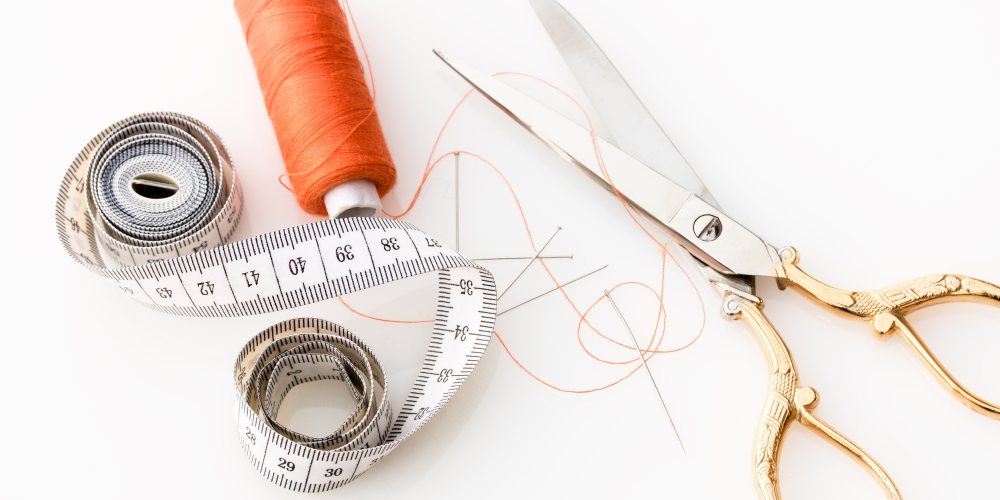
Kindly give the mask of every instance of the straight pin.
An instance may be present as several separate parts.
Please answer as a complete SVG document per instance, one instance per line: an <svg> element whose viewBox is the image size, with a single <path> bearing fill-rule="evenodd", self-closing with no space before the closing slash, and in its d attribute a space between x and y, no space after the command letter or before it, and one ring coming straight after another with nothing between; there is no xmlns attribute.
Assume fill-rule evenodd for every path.
<svg viewBox="0 0 1000 500"><path fill-rule="evenodd" d="M455 243L455 251L459 252L459 195L459 152L454 152L455 160L455 234L456 238Z"/></svg>
<svg viewBox="0 0 1000 500"><path fill-rule="evenodd" d="M523 274L532 263L533 263L561 229L561 226L556 229L545 243L536 253L520 272L512 281L503 291L497 298L498 303L500 299Z"/></svg>
<svg viewBox="0 0 1000 500"><path fill-rule="evenodd" d="M525 260L533 258L528 256L524 256L522 257L494 257L478 258L474 258L468 259L474 261L484 261L507 260ZM555 255L549 256L543 255L537 257L540 259L573 259L573 253L568 255Z"/></svg>
<svg viewBox="0 0 1000 500"><path fill-rule="evenodd" d="M604 266L573 279L540 294L505 310L497 314L498 317L516 308L542 297L559 289L595 273L608 267L608 265L604 265Z"/></svg>
<svg viewBox="0 0 1000 500"><path fill-rule="evenodd" d="M605 289L604 292L611 305L614 309L632 340L641 362L660 401L665 413L685 456L686 456L686 451L676 428L673 422L663 398L656 384L652 374L644 358L644 355L632 331L626 321L624 317L611 297L609 291Z"/></svg>

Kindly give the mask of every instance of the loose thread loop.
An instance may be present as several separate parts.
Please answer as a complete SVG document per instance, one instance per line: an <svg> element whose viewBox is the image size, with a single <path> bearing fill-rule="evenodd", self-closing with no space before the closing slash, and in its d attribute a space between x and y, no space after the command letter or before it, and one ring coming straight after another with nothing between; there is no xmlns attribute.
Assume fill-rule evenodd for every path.
<svg viewBox="0 0 1000 500"><path fill-rule="evenodd" d="M634 209L615 187L613 181L607 173L594 127L584 108L569 94L548 82L532 75L515 72L500 72L492 76L509 75L524 76L545 84L570 99L585 116L589 127L597 161L623 207L635 223L654 243L662 257L660 287L659 293L643 283L627 282L616 285L612 290L627 285L636 285L649 290L656 298L659 305L656 325L648 344L641 354L647 361L656 355L678 352L689 347L699 340L704 332L707 316L702 296L690 276L669 251L666 245L655 238L635 217ZM664 302L667 257L684 275L698 299L702 315L701 324L696 335L684 345L670 349L661 349L666 333L667 312ZM634 347L615 340L602 332L587 320L588 313L606 297L602 295L584 311L580 311L543 260L538 261L579 318L577 329L577 341L588 357L602 363L616 365L637 364L634 368L622 377L605 385L588 389L567 389L549 382L535 374L518 359L498 332L493 332L515 364L535 380L557 391L569 393L591 393L612 387L629 378L642 367L637 356L623 361L614 361L599 357L586 347L582 334L583 324L596 333L598 337L614 346L626 349L629 354L635 353ZM533 251L537 251L525 213L511 184L496 166L481 156L465 150L450 151L435 158L435 152L444 132L460 107L475 90L471 89L463 96L447 116L436 138L420 181L412 198L406 209L397 215L383 211L389 218L398 219L412 211L431 172L440 162L456 153L467 154L485 163L502 179L510 192L523 222L529 243ZM361 314L371 319L382 321L399 322L395 320L387 320Z"/></svg>
<svg viewBox="0 0 1000 500"><path fill-rule="evenodd" d="M287 190L294 195L296 193L295 192L291 186L285 184L283 180L284 177L289 177L289 181L290 180L290 176L288 173L284 173L280 175L279 174L278 179L279 183Z"/></svg>
<svg viewBox="0 0 1000 500"><path fill-rule="evenodd" d="M288 172L279 177L279 182L292 193L307 212L326 216L322 195L337 184L358 178L367 178L375 183L381 197L395 184L395 169L383 138L374 104L376 94L370 61L348 3L342 8L335 2L316 0L286 0L279 2L264 0L236 0L236 7L258 75L267 108L276 132ZM616 188L606 169L594 128L584 108L569 94L548 82L532 75L515 72L500 72L493 76L512 75L531 78L566 96L581 110L589 126L597 162L626 212L662 253L660 291L642 283L628 282L614 286L640 286L653 294L659 304L656 324L648 344L639 354L648 360L657 355L683 350L698 340L704 331L706 316L700 292L664 244L655 238L636 218L635 210ZM697 335L685 345L672 349L661 349L666 333L667 311L663 300L667 257L683 272L701 304L702 323ZM561 392L584 393L599 391L617 385L641 368L637 357L620 360L603 359L587 348L582 333L584 324L601 339L634 355L635 349L604 334L587 320L588 313L603 299L603 295L582 312L556 279L543 259L540 264L578 317L577 341L588 357L605 364L622 365L636 363L636 367L620 378L603 386L587 389L566 389L543 380L520 362L497 332L497 338L515 363L530 376L545 385ZM532 250L536 248L527 218L512 186L499 169L483 157L468 151L451 151L435 158L435 153L445 130L460 107L475 90L469 90L447 116L432 146L422 177L408 206L399 214L383 213L394 220L403 217L413 209L431 172L445 158L456 153L464 153L485 163L504 181L516 205ZM347 24L348 17L357 35L372 83L370 93L364 77L365 69L357 57ZM411 321L384 319L362 313L341 301L348 311L373 320L394 323L422 323L434 320ZM286 175L292 186L283 182Z"/></svg>

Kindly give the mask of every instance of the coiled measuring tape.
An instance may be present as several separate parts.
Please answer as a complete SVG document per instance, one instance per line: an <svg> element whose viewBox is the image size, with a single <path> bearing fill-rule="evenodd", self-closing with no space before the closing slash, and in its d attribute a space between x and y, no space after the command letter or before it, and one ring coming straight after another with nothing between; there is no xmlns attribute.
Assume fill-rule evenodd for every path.
<svg viewBox="0 0 1000 500"><path fill-rule="evenodd" d="M448 402L478 363L491 338L496 311L496 287L491 274L407 223L377 218L338 219L298 226L227 244L241 216L242 194L228 150L213 131L195 119L174 113L149 113L127 118L103 130L79 153L63 179L57 202L56 218L60 241L74 259L141 303L159 311L186 316L242 316L296 307L427 272L438 271L438 304L431 342L418 377L394 423L383 365L361 338L339 326L321 319L297 319L279 323L253 337L240 352L234 367L235 412L240 443L255 467L272 482L295 491L317 492L339 487L358 477L418 429ZM323 379L344 381L358 404L335 433L319 437L303 435L280 424L275 417L286 394L297 385Z"/></svg>

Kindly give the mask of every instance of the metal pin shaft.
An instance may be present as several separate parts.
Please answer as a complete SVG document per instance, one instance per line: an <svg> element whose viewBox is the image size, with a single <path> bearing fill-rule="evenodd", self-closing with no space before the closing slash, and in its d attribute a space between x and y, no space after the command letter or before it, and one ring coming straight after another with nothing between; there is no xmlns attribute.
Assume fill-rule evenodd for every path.
<svg viewBox="0 0 1000 500"><path fill-rule="evenodd" d="M468 260L477 261L484 261L507 260L527 260L533 257L525 256L522 257L518 256L516 257L497 257L475 258L471 258ZM573 259L573 253L568 255L541 255L537 257L540 259Z"/></svg>
<svg viewBox="0 0 1000 500"><path fill-rule="evenodd" d="M527 269L538 257L541 253L552 240L555 236L561 229L561 226L556 229L545 243L536 253L520 272L505 289L501 293L497 298L498 303L500 299L523 274Z"/></svg>
<svg viewBox="0 0 1000 500"><path fill-rule="evenodd" d="M459 191L460 193L459 184L459 152L454 153L455 159L455 239L455 251L459 253L459 236L460 232L459 227Z"/></svg>
<svg viewBox="0 0 1000 500"><path fill-rule="evenodd" d="M670 424L686 457L686 451L676 428L673 422L663 398L656 384L652 374L644 358L644 355L632 331L626 321L624 317L611 297L609 292L605 288L604 292L610 303L614 309L632 340L640 360L659 399Z"/></svg>
<svg viewBox="0 0 1000 500"><path fill-rule="evenodd" d="M608 267L608 264L571 280L565 282L558 286L544 292L507 309L497 314L498 317L516 308L542 297L559 289L595 273Z"/></svg>

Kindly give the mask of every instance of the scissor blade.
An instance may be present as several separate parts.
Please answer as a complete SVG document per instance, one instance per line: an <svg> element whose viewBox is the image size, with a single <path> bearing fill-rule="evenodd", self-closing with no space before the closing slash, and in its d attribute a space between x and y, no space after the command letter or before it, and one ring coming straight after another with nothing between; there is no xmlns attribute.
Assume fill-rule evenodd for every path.
<svg viewBox="0 0 1000 500"><path fill-rule="evenodd" d="M651 169L626 153L561 115L485 73L435 50L436 54L485 96L562 156L580 168L609 190L616 190L651 221L659 223L681 246L722 274L773 275L780 260L772 247L714 207Z"/></svg>
<svg viewBox="0 0 1000 500"><path fill-rule="evenodd" d="M715 206L720 206L687 162L598 45L568 11L554 0L529 0L538 17L573 74L611 132L618 147L662 175Z"/></svg>
<svg viewBox="0 0 1000 500"><path fill-rule="evenodd" d="M613 191L611 184L635 206L640 208L665 226L692 194L688 191L652 170L621 150L556 112L483 72L467 64L446 56L435 49L436 54L464 78L509 115L524 126L566 159L580 167L606 188ZM597 147L600 152L602 163L597 156Z"/></svg>

